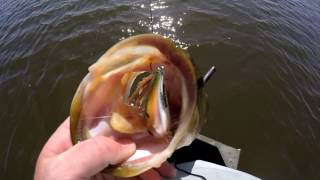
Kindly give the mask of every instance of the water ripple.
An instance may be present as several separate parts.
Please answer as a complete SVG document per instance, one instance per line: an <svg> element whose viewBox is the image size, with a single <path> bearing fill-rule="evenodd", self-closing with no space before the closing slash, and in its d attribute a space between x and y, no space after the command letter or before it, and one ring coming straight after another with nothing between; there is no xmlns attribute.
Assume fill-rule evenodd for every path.
<svg viewBox="0 0 320 180"><path fill-rule="evenodd" d="M171 1L153 0L151 4L146 0L123 1L85 0L52 1L42 0L12 0L0 2L0 96L2 113L0 117L3 147L3 162L4 176L12 179L32 178L33 166L21 168L22 161L34 161L36 152L40 150L40 146L59 123L58 119L67 116L71 99L78 84L87 71L88 66L92 63L110 47L121 39L137 34L153 32L171 38L181 47L188 50L202 73L213 64L217 66L218 72L208 87L211 99L210 115L215 121L209 121L204 131L209 136L243 148L244 155L239 168L268 179L277 179L285 177L289 179L314 179L320 175L316 168L320 166L320 159L316 155L320 150L319 140L320 116L320 2L310 0L284 1L265 0L261 1L241 1L229 0L221 1L175 0ZM33 142L21 137L26 134L33 138ZM36 151L31 144L38 144ZM22 123L17 129L16 122Z"/></svg>

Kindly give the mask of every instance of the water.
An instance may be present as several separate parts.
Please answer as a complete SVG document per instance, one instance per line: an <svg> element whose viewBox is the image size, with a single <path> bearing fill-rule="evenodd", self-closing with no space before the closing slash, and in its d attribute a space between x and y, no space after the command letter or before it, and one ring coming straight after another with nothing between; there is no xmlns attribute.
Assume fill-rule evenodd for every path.
<svg viewBox="0 0 320 180"><path fill-rule="evenodd" d="M170 1L152 0L152 29L150 23L149 0L124 1L88 0L51 1L1 0L0 4L0 78L0 133L0 171L1 179L32 179L36 158L45 141L55 129L68 115L71 99L80 81L87 72L87 68L110 47L121 39L137 34L153 31L174 39L179 46L188 50L198 66L201 72L205 72L211 65L215 65L218 70L206 88L210 95L210 118L201 133L231 145L242 149L239 168L245 171L265 179L319 179L320 153L319 137L320 133L320 2L311 0L281 1L270 0L256 1L216 0L217 1L175 0Z"/></svg>

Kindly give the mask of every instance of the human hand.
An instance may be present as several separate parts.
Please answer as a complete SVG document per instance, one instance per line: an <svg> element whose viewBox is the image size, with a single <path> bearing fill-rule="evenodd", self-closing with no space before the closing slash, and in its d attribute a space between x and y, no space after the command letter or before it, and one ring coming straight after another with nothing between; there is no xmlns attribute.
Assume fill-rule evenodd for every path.
<svg viewBox="0 0 320 180"><path fill-rule="evenodd" d="M87 180L91 179L112 180L117 179L109 174L102 173L101 171L110 165L114 165L120 163L130 157L135 151L135 144L129 140L115 141L109 138L102 136L92 138L79 143L73 146L70 138L69 121L68 117L51 136L43 148L38 158L35 171L34 180L61 180L65 179L70 180ZM152 169L142 174L138 177L128 178L116 178L119 179L128 179L126 180L140 179L145 180L149 179L156 180L161 179L161 176L170 177L175 176L175 170L168 162L164 162L160 168L156 169Z"/></svg>

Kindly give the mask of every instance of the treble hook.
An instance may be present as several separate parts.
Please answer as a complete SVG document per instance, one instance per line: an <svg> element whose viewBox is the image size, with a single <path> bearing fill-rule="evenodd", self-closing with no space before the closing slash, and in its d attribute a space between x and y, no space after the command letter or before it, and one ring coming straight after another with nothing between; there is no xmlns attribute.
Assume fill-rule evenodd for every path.
<svg viewBox="0 0 320 180"><path fill-rule="evenodd" d="M212 66L207 72L205 75L199 78L198 77L197 84L199 89L203 87L204 87L204 86L211 77L216 71L216 70L215 66Z"/></svg>

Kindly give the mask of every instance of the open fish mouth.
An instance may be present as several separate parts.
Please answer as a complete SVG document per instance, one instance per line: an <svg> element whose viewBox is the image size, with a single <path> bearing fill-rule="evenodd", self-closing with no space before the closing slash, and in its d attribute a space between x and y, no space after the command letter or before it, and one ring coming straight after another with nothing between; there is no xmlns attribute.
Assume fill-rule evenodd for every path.
<svg viewBox="0 0 320 180"><path fill-rule="evenodd" d="M118 177L129 177L138 175L151 168L158 167L178 148L190 144L199 130L199 113L200 108L199 101L203 94L198 87L195 67L186 52L176 47L172 41L161 36L152 34L145 34L128 38L118 43L111 48L94 64L89 68L89 72L81 82L73 99L70 112L71 123L70 127L72 142L75 144L88 138L100 135L106 136L116 140L122 138L131 138L136 144L137 150L129 159L122 163L106 170Z"/></svg>

